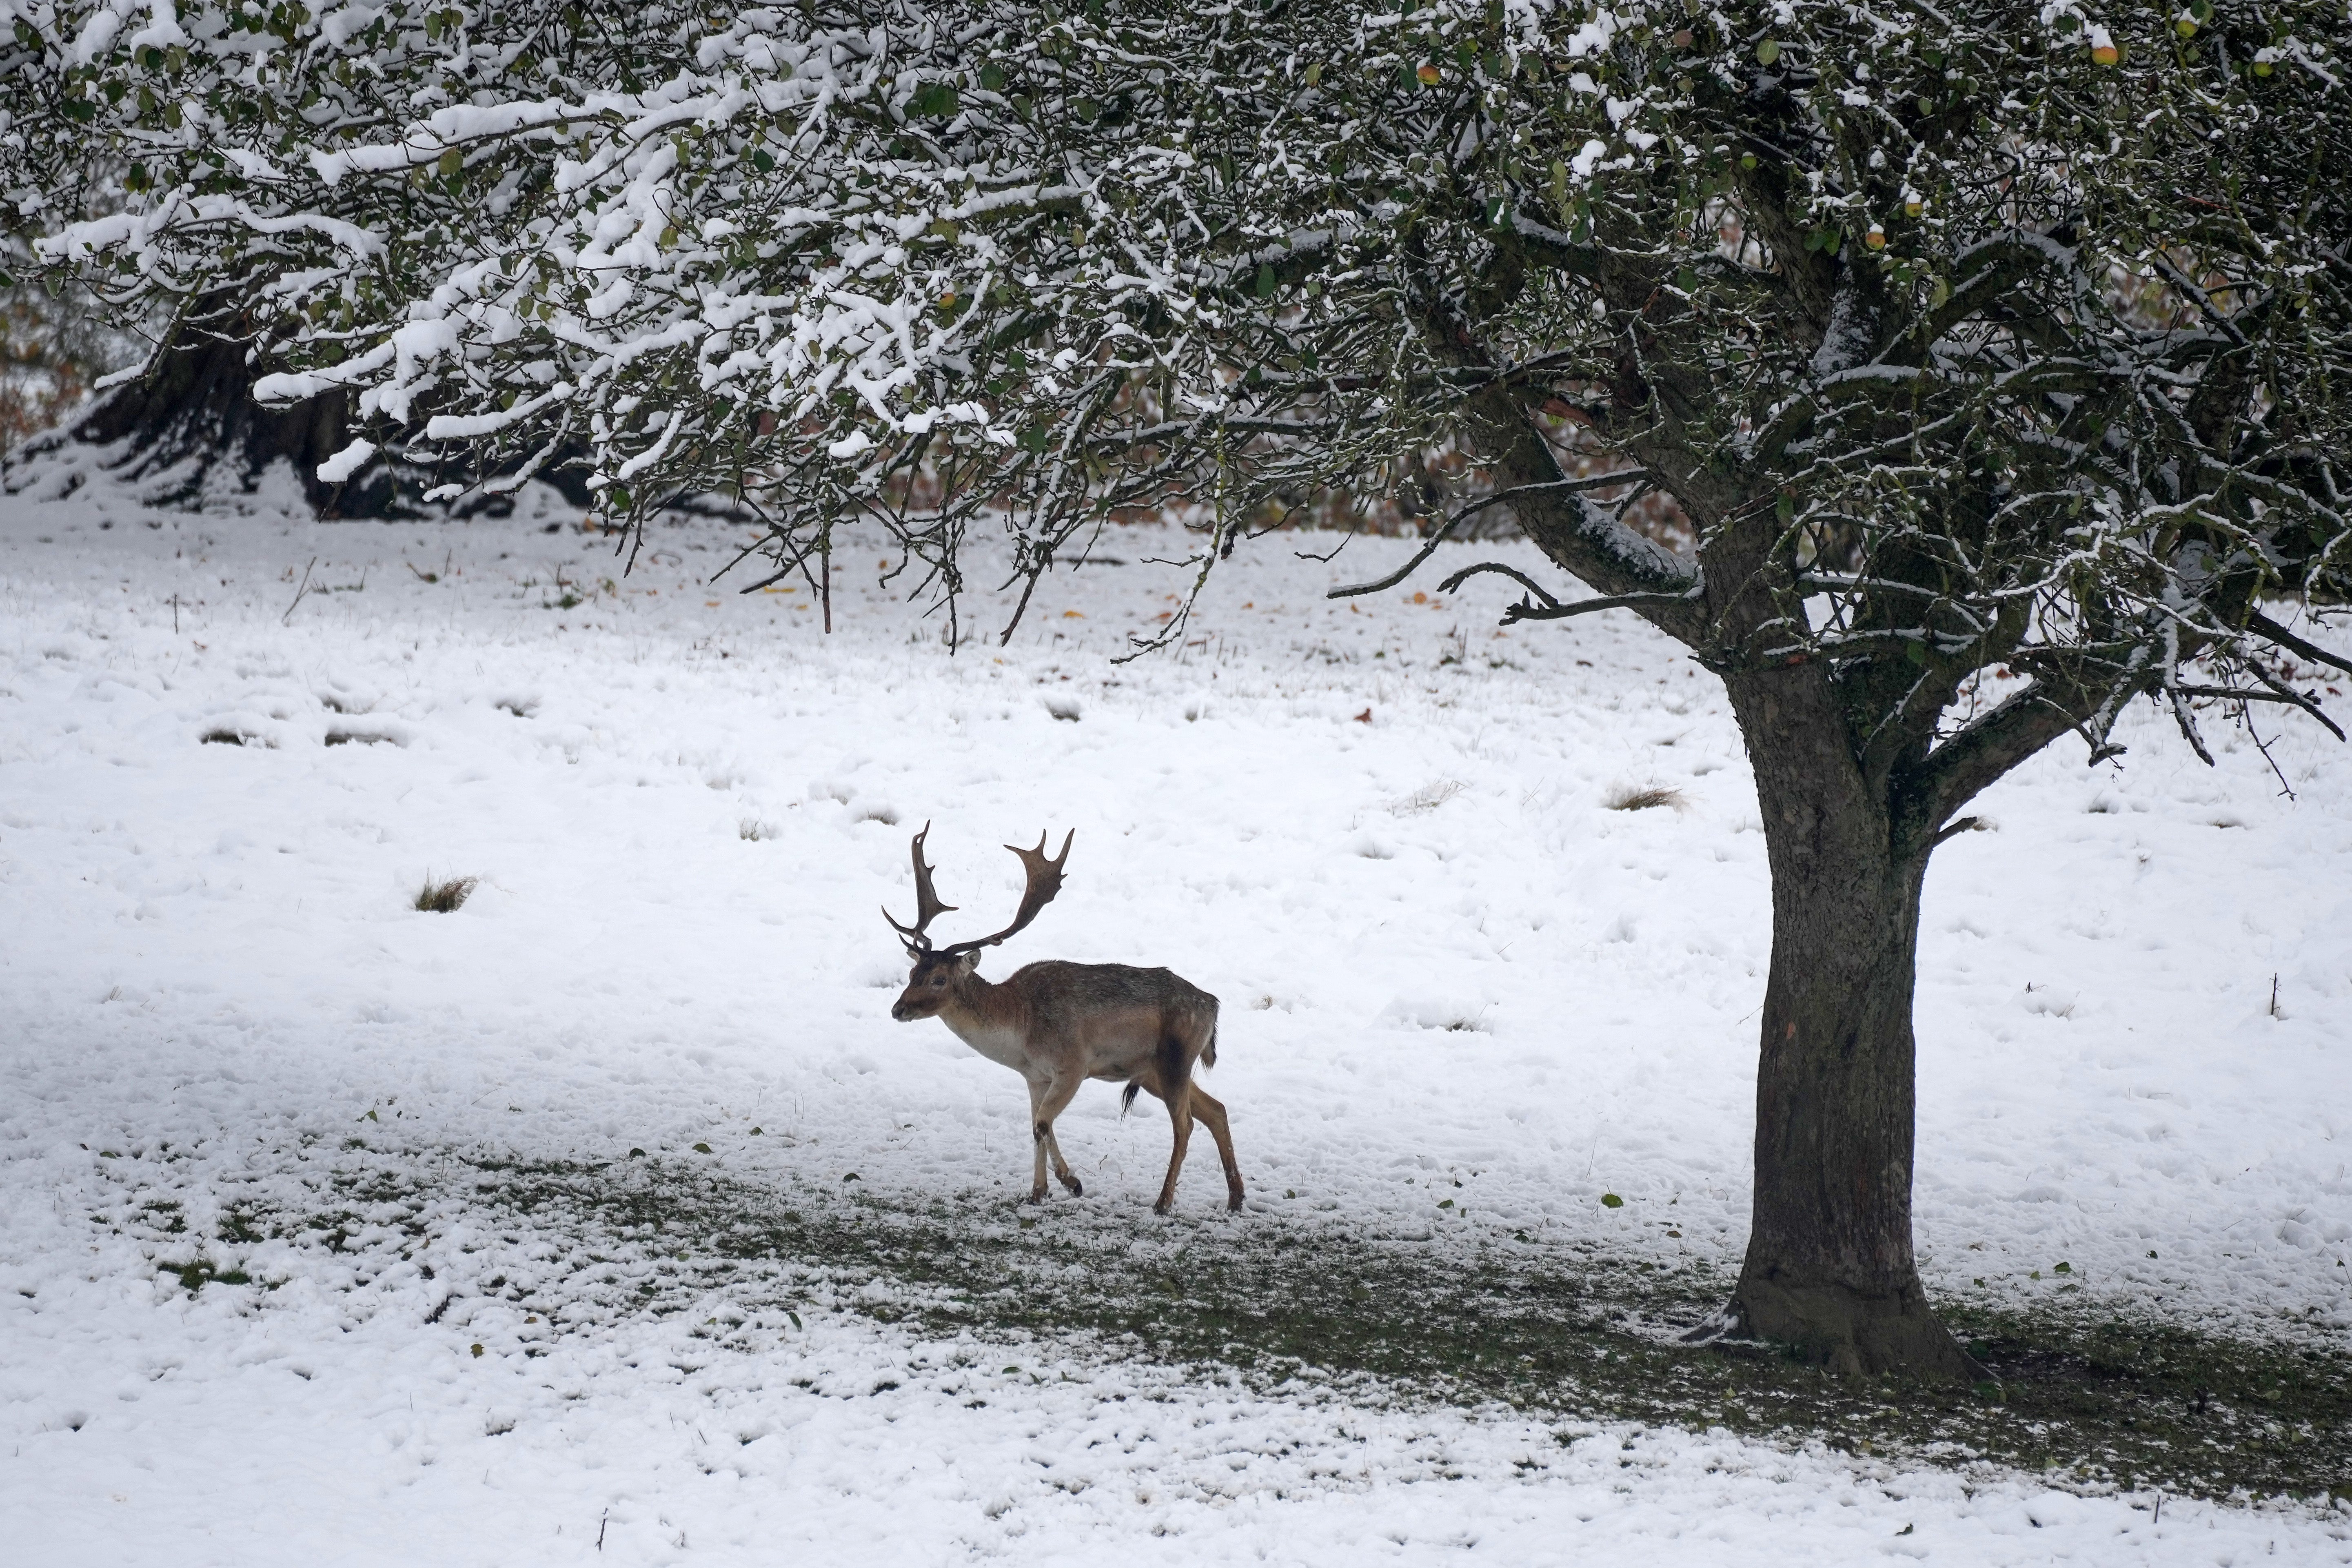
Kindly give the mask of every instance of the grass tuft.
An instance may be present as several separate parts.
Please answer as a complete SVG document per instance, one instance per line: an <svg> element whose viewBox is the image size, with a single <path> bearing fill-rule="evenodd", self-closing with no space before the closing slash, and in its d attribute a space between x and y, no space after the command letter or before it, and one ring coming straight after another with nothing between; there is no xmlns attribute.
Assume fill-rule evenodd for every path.
<svg viewBox="0 0 2352 1568"><path fill-rule="evenodd" d="M1686 804L1685 797L1677 789L1663 786L1648 786L1638 788L1627 787L1616 791L1604 803L1608 809L1622 811L1636 811L1659 807L1683 808Z"/></svg>
<svg viewBox="0 0 2352 1568"><path fill-rule="evenodd" d="M455 878L436 881L428 872L425 881L415 899L413 907L419 911L445 913L453 912L459 909L478 884L478 879L472 877Z"/></svg>
<svg viewBox="0 0 2352 1568"><path fill-rule="evenodd" d="M1391 815L1399 816L1412 816L1434 810L1462 793L1466 785L1460 781L1448 778L1436 780L1390 803L1387 808Z"/></svg>

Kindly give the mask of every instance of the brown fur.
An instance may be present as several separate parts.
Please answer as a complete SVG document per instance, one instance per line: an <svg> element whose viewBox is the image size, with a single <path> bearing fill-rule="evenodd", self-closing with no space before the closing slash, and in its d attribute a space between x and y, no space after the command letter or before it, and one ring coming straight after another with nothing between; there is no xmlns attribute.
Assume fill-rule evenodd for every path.
<svg viewBox="0 0 2352 1568"><path fill-rule="evenodd" d="M891 1012L901 1022L937 1016L973 1049L1020 1072L1030 1087L1035 1153L1030 1202L1045 1200L1049 1158L1055 1174L1074 1195L1084 1189L1060 1152L1052 1125L1083 1082L1089 1079L1126 1083L1129 1103L1140 1089L1167 1105L1174 1131L1171 1163L1155 1209L1170 1211L1193 1121L1207 1128L1217 1146L1228 1184L1228 1208L1239 1209L1244 1196L1223 1106L1192 1081L1196 1065L1214 1066L1218 999L1164 969L1048 961L1026 965L999 984L976 974L977 952L919 952L907 987Z"/></svg>

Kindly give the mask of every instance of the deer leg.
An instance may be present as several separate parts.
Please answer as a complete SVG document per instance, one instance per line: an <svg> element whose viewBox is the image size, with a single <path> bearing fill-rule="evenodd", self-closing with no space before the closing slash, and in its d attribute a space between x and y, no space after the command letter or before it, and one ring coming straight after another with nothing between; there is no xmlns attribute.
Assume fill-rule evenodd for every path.
<svg viewBox="0 0 2352 1568"><path fill-rule="evenodd" d="M1220 1101L1194 1085L1190 1090L1193 1118L1206 1127L1214 1140L1228 1184L1228 1210L1236 1211L1242 1207L1244 1194L1243 1179L1237 1166L1225 1109Z"/></svg>
<svg viewBox="0 0 2352 1568"><path fill-rule="evenodd" d="M1035 1183L1037 1195L1043 1197L1045 1161L1049 1154L1055 1175L1073 1196L1083 1195L1083 1184L1065 1160L1054 1131L1054 1123L1070 1102L1084 1080L1076 1077L1056 1080L1049 1086L1036 1105L1034 1129L1041 1151Z"/></svg>
<svg viewBox="0 0 2352 1568"><path fill-rule="evenodd" d="M1155 1090L1167 1105L1172 1122L1172 1145L1171 1160L1162 1189L1154 1205L1155 1213L1165 1215L1172 1209L1177 1183L1188 1147L1192 1114L1192 1098L1194 1092L1188 1075L1175 1078L1172 1082L1164 1081L1169 1075L1163 1075L1163 1083Z"/></svg>
<svg viewBox="0 0 2352 1568"><path fill-rule="evenodd" d="M1051 1128L1044 1114L1044 1104L1051 1085L1032 1080L1029 1087L1032 1108L1031 1123L1033 1133L1034 1167L1032 1189L1027 1200L1030 1204L1043 1204L1047 1194L1046 1174Z"/></svg>

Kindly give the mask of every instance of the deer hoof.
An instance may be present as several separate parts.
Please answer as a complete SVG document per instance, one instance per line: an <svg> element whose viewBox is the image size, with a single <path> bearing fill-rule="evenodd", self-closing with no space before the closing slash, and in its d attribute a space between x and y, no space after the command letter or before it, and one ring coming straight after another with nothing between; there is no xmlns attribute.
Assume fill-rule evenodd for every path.
<svg viewBox="0 0 2352 1568"><path fill-rule="evenodd" d="M1075 1173L1062 1178L1065 1185L1073 1197L1083 1195L1083 1183Z"/></svg>
<svg viewBox="0 0 2352 1568"><path fill-rule="evenodd" d="M1171 1214L1172 1207L1172 1199L1164 1199L1155 1203L1153 1209L1154 1214L1164 1217Z"/></svg>
<svg viewBox="0 0 2352 1568"><path fill-rule="evenodd" d="M1047 1194L1045 1188L1040 1187L1033 1191L1025 1201L1028 1205L1041 1205L1045 1202Z"/></svg>
<svg viewBox="0 0 2352 1568"><path fill-rule="evenodd" d="M1230 1193L1227 1208L1229 1212L1238 1212L1244 1205L1244 1193L1237 1189Z"/></svg>

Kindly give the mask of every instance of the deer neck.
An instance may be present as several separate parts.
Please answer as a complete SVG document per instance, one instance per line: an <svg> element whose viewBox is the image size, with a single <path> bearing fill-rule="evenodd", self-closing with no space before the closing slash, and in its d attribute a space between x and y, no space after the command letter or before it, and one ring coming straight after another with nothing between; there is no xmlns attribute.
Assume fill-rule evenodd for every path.
<svg viewBox="0 0 2352 1568"><path fill-rule="evenodd" d="M956 982L938 1016L956 1036L982 1055L1008 1066L1022 1068L1027 1061L1025 1012L1009 986L993 984L974 973Z"/></svg>

